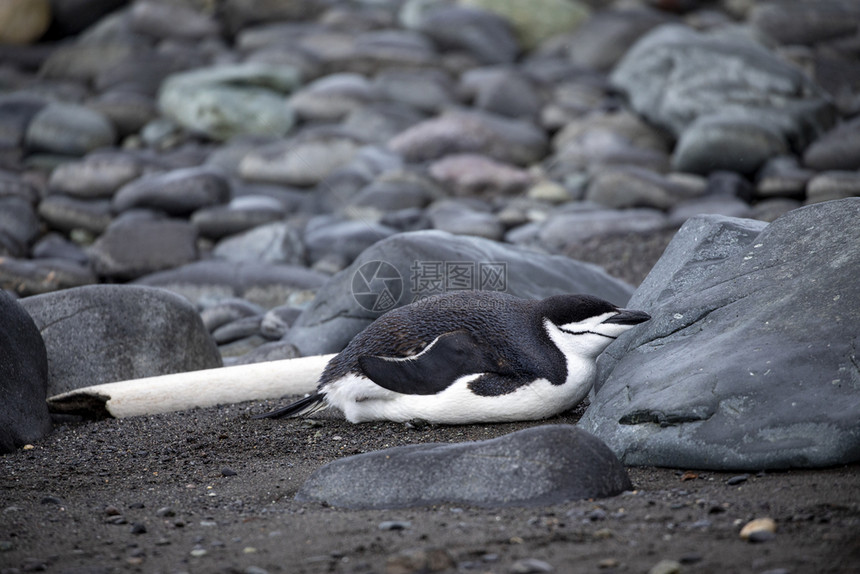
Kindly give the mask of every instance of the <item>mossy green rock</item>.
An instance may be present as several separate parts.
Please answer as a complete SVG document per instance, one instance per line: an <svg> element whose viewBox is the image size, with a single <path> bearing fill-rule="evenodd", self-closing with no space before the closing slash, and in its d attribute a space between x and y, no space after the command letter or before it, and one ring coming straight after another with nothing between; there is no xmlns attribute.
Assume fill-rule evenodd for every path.
<svg viewBox="0 0 860 574"><path fill-rule="evenodd" d="M570 0L531 0L527 2L520 0L460 0L460 5L482 9L495 13L509 21L515 32L523 50L530 50L536 47L542 42L555 35L572 31L580 25L590 14L589 8L582 3Z"/></svg>

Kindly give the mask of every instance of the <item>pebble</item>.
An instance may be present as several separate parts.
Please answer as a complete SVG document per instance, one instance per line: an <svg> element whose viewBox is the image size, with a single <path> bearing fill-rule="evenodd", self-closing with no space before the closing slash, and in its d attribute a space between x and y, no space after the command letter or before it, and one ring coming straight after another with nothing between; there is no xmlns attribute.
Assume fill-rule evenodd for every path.
<svg viewBox="0 0 860 574"><path fill-rule="evenodd" d="M744 474L740 475L737 475L729 478L726 482L726 484L732 486L744 483L749 479L750 475L748 474Z"/></svg>
<svg viewBox="0 0 860 574"><path fill-rule="evenodd" d="M31 150L73 156L82 156L89 152L98 148L112 146L117 138L116 130L109 120L101 113L81 105L64 103L51 103L36 114L29 123L25 137L25 144Z"/></svg>
<svg viewBox="0 0 860 574"><path fill-rule="evenodd" d="M146 533L147 531L145 524L141 523L133 523L130 532L137 535Z"/></svg>
<svg viewBox="0 0 860 574"><path fill-rule="evenodd" d="M770 518L759 518L747 522L742 528L739 535L743 539L751 542L768 540L774 536L776 529L776 524L774 520Z"/></svg>
<svg viewBox="0 0 860 574"><path fill-rule="evenodd" d="M133 279L159 271L178 267L191 262L198 258L196 229L190 223L180 220L157 220L131 218L114 221L95 242L90 251L94 271L102 277L124 280Z"/></svg>

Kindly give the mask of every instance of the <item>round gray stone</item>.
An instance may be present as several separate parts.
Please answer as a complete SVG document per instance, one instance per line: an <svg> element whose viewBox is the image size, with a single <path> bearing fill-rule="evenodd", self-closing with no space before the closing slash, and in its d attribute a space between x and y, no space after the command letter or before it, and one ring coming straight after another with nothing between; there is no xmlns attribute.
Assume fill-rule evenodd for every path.
<svg viewBox="0 0 860 574"><path fill-rule="evenodd" d="M195 309L187 300L163 290L137 286L93 285L25 298L20 302L33 317L48 350L49 380L49 394L56 394L95 384L217 367L222 364L216 347Z"/></svg>
<svg viewBox="0 0 860 574"><path fill-rule="evenodd" d="M115 193L112 202L113 211L120 213L135 208L147 208L159 210L168 214L180 216L187 215L198 209L226 203L230 198L231 192L229 182L220 171L209 167L192 167L174 170L162 174L139 178L126 184Z"/></svg>
<svg viewBox="0 0 860 574"><path fill-rule="evenodd" d="M131 218L118 220L112 223L90 248L90 253L94 270L101 276L124 280L132 279L158 271L177 267L197 259L197 231L193 225L183 220L166 220Z"/></svg>
<svg viewBox="0 0 860 574"><path fill-rule="evenodd" d="M54 153L64 155L81 156L97 148L112 146L115 142L117 137L115 128L104 115L89 108L79 105L54 102L48 105L36 114L28 125L24 144L31 150Z"/></svg>

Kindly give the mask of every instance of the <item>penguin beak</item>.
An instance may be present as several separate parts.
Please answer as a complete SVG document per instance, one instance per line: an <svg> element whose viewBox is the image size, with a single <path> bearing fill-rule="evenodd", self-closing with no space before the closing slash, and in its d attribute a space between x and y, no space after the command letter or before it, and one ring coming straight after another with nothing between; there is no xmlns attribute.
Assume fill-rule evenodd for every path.
<svg viewBox="0 0 860 574"><path fill-rule="evenodd" d="M625 309L619 309L618 313L604 320L603 323L608 324L635 325L647 321L652 318L649 314L642 311Z"/></svg>

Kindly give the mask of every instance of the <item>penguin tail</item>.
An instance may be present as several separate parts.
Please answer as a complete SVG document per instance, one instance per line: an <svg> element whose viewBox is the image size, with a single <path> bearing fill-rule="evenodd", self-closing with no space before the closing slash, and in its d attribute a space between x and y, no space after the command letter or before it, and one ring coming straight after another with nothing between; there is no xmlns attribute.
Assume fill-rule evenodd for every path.
<svg viewBox="0 0 860 574"><path fill-rule="evenodd" d="M254 419L293 417L300 417L307 416L328 407L323 394L315 392L299 400L273 411L253 416Z"/></svg>

